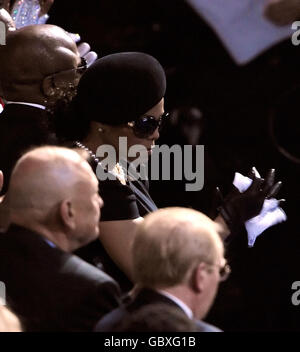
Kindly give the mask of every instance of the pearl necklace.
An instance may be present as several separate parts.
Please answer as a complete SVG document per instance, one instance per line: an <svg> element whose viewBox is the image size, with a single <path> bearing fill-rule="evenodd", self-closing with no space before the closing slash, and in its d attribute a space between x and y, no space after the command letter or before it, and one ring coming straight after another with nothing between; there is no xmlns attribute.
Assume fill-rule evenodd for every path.
<svg viewBox="0 0 300 352"><path fill-rule="evenodd" d="M109 172L114 175L121 183L125 185L126 183L126 177L124 171L122 167L119 163L117 163L114 168L114 169ZM92 151L87 147L78 141L75 141L75 145L81 149L85 150L95 162L98 165L102 166L100 161Z"/></svg>
<svg viewBox="0 0 300 352"><path fill-rule="evenodd" d="M78 141L75 141L75 145L81 149L82 149L88 152L90 156L96 163L97 164L101 164L100 161L92 151L87 147Z"/></svg>

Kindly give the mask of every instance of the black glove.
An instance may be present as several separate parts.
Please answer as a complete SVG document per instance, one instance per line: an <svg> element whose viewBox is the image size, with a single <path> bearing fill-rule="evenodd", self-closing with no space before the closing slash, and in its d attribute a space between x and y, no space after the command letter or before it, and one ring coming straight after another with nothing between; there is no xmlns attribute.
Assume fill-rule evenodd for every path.
<svg viewBox="0 0 300 352"><path fill-rule="evenodd" d="M258 215L262 208L265 199L268 198L275 197L281 187L281 183L280 181L274 184L275 178L275 170L271 169L265 179L260 178L255 176L253 168L249 176L253 181L249 188L245 192L241 193L235 186L233 189L225 199L219 208L220 214L224 219L232 234L240 231L246 221Z"/></svg>

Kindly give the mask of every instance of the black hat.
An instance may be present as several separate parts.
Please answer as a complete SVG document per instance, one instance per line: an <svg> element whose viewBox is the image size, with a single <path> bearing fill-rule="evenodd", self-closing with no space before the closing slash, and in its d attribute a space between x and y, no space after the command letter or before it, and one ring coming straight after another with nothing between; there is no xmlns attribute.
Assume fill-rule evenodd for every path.
<svg viewBox="0 0 300 352"><path fill-rule="evenodd" d="M166 88L166 79L164 71L159 62L153 57L147 54L138 52L126 52L109 55L99 59L89 67L82 77L78 86L76 101L87 119L111 125L118 125L134 120L146 112L154 106L164 97Z"/></svg>

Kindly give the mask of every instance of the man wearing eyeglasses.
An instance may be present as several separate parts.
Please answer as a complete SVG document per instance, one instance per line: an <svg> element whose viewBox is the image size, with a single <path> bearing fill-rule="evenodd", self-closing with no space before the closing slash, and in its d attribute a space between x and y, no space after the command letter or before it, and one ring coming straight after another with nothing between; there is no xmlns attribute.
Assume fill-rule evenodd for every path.
<svg viewBox="0 0 300 352"><path fill-rule="evenodd" d="M130 298L128 303L106 315L96 326L96 331L118 331L118 325L131 314L143 306L158 303L167 304L181 310L191 319L195 320L199 332L219 332L219 329L202 321L208 312L215 298L220 280L224 281L230 273L230 269L224 258L224 247L219 235L216 231L214 222L203 214L191 209L179 208L165 208L152 213L146 216L143 222L139 225L132 249L134 279L137 284Z"/></svg>
<svg viewBox="0 0 300 352"><path fill-rule="evenodd" d="M36 26L28 26L9 33L5 46L0 47L0 95L5 101L5 108L0 117L0 169L4 174L4 185L2 193L6 192L11 171L16 161L28 148L45 144L56 144L56 139L51 130L50 119L50 112L58 102L68 102L76 93L76 87L82 74L86 67L86 62L80 56L75 43L68 33L59 27L51 25L38 25Z"/></svg>

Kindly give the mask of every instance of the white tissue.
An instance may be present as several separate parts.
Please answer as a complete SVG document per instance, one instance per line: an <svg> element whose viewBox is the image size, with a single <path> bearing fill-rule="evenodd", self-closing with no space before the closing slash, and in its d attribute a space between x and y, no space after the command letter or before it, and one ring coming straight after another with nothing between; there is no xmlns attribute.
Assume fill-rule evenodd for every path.
<svg viewBox="0 0 300 352"><path fill-rule="evenodd" d="M248 237L248 246L253 247L256 239L260 234L270 227L287 220L287 217L284 211L279 205L279 201L274 198L269 199L265 199L262 209L259 215L252 218L245 222L245 227L247 231ZM246 177L239 173L235 173L234 181L233 182L234 186L238 188L240 192L246 191L253 181L250 178ZM256 177L260 177L259 173L255 169Z"/></svg>

